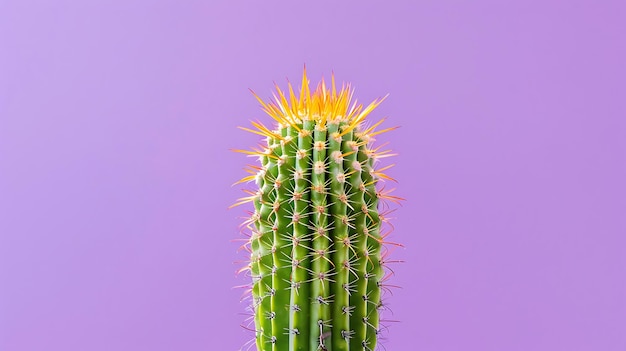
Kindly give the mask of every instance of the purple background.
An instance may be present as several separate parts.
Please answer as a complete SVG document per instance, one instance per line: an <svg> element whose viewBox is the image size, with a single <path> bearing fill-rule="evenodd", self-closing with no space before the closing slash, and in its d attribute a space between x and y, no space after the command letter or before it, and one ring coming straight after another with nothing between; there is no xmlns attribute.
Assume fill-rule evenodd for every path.
<svg viewBox="0 0 626 351"><path fill-rule="evenodd" d="M402 286L389 301L395 315L385 343L387 350L480 351L626 350L626 44L625 1L486 1L326 2L222 1L0 1L0 350L14 351L236 350L252 336L240 327L245 305L239 302L241 291L230 288L246 281L236 275L238 225L245 209L226 209L240 194L240 186L231 187L249 159L228 150L252 146L259 139L235 128L253 118L268 121L247 89L269 98L273 80L285 87L285 76L297 82L305 62L313 82L334 70L338 80L353 82L360 102L391 94L372 117L390 116L387 125L402 127L382 138L401 154L390 174L399 180L398 194L409 199L396 214L394 238L407 246L393 255L407 262L396 266L393 283Z"/></svg>

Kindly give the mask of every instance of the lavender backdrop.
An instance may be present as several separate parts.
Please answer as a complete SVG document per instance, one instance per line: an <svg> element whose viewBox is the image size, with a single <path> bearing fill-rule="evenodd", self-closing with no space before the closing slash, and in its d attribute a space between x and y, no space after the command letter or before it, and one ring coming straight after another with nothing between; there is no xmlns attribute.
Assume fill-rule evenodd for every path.
<svg viewBox="0 0 626 351"><path fill-rule="evenodd" d="M248 87L269 98L273 79L285 87L285 76L297 81L305 62L313 82L334 70L338 81L352 81L362 102L391 93L374 117L390 116L388 125L402 125L385 138L400 155L392 175L400 181L398 193L409 199L397 213L395 239L407 245L394 256L407 262L396 267L394 283L402 286L389 301L394 314L385 345L387 350L463 351L622 351L626 349L626 40L626 4L622 1L406 1L402 2L150 1L4 1L0 1L0 351L153 351L236 350L252 335L240 327L244 305L239 302L241 292L230 288L245 281L235 277L239 218L244 209L225 210L241 192L230 185L241 176L247 159L227 149L253 146L258 139L235 128L251 119L264 118Z"/></svg>

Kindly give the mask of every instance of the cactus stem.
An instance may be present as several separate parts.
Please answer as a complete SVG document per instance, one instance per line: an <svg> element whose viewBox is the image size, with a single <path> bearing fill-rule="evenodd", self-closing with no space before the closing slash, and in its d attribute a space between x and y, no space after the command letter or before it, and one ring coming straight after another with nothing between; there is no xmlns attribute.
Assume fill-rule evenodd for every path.
<svg viewBox="0 0 626 351"><path fill-rule="evenodd" d="M388 308L381 299L398 286L387 283L394 271L387 267L398 261L389 259L390 249L403 246L390 240L391 231L389 204L399 204L403 199L384 187L384 182L396 181L386 173L395 165L377 166L382 159L396 155L382 145L374 146L375 137L396 129L381 127L386 118L370 123L365 119L386 97L377 99L365 106L352 101L353 89L344 83L338 91L333 74L329 88L323 80L314 91L310 91L305 69L299 95L295 94L290 82L285 92L277 86L273 101L265 102L252 92L264 111L277 123L274 130L258 121L252 121L253 128L239 128L267 139L266 143L250 150L232 150L259 159L261 165L248 165L244 170L248 174L234 184L256 183L258 190L248 191L231 207L253 203L254 211L249 213L241 227L251 232L242 248L249 252L249 263L237 272L251 276L252 285L243 287L252 294L253 329L258 351L366 351L375 349L381 328L379 313Z"/></svg>

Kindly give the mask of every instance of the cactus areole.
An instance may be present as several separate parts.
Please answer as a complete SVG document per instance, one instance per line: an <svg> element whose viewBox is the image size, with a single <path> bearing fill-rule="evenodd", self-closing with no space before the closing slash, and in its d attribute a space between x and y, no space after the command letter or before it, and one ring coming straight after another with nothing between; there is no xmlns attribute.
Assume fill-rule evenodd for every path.
<svg viewBox="0 0 626 351"><path fill-rule="evenodd" d="M249 238L244 246L250 253L248 264L241 270L250 274L251 312L249 327L255 334L254 341L259 351L312 351L321 350L344 351L368 351L376 348L382 327L380 314L385 307L381 299L389 286L385 283L391 271L387 269L389 248L397 245L386 240L392 228L388 223L389 202L398 203L401 199L384 188L383 182L395 180L383 172L392 166L380 167L378 161L393 154L374 145L376 136L395 128L379 128L384 119L372 124L366 118L385 98L378 99L365 107L352 101L353 89L346 83L337 91L333 75L330 87L322 80L314 91L310 91L308 79L304 70L301 89L296 93L290 83L288 92L282 92L277 85L274 100L266 102L253 93L273 122L271 128L260 122L252 122L253 128L239 128L265 137L263 146L249 150L233 150L259 158L259 163L247 167L250 174L236 183L255 183L254 189L244 189L248 196L239 199L233 206L252 203L255 209L242 225L249 230Z"/></svg>

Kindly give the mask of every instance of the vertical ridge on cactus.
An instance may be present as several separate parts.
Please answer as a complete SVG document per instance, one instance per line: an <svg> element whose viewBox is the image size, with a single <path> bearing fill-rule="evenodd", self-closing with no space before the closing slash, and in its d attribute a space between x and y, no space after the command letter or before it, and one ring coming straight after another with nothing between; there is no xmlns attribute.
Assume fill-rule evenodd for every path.
<svg viewBox="0 0 626 351"><path fill-rule="evenodd" d="M353 100L353 89L345 83L338 91L333 74L329 88L323 79L312 92L304 70L300 92L296 94L290 82L286 93L277 86L273 101L265 102L253 92L263 109L274 121L275 126L269 128L261 122L252 122L253 128L239 127L244 130L265 137L265 145L249 150L233 150L258 158L260 165L250 165L246 172L251 173L236 183L255 182L255 190L246 189L247 196L240 198L232 207L252 202L255 210L243 224L251 234L245 246L250 254L249 264L241 270L250 274L255 345L259 351L304 351L327 350L337 351L374 350L379 342L381 300L385 282L385 260L388 243L381 229L387 220L381 210L390 202L399 203L402 198L392 195L379 184L386 181L396 181L384 172L392 166L377 167L377 160L394 155L388 150L379 151L383 146L373 148L375 136L396 128L378 129L384 120L371 124L365 119L384 99L377 99L365 107Z"/></svg>

